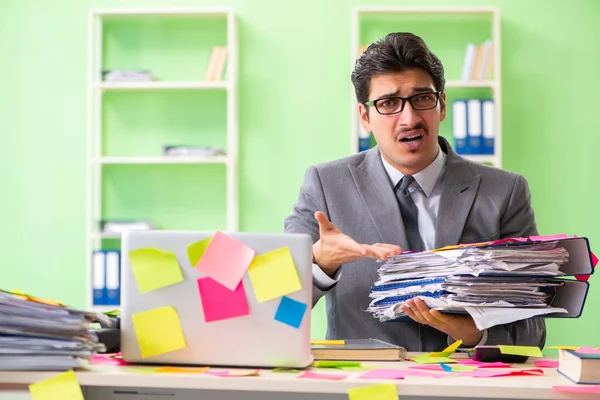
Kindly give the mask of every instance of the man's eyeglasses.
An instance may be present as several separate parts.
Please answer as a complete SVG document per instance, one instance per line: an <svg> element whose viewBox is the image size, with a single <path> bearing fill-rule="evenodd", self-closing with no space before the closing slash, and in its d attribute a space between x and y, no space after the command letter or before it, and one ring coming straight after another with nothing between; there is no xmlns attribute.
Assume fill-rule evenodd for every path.
<svg viewBox="0 0 600 400"><path fill-rule="evenodd" d="M405 98L399 97L386 97L370 101L363 103L367 106L374 106L379 114L385 115L396 114L402 112L407 101L409 102L414 110L427 110L435 108L438 104L440 92L428 92L424 93L419 93Z"/></svg>

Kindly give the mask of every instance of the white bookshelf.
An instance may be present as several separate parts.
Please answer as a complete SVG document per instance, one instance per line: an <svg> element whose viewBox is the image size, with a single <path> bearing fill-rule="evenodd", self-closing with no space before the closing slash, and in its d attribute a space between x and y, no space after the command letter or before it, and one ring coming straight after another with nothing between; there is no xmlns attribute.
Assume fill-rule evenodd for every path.
<svg viewBox="0 0 600 400"><path fill-rule="evenodd" d="M101 312L118 308L118 306L94 306L92 288L92 252L101 248L103 239L120 239L120 234L109 234L98 231L98 221L102 220L103 184L103 168L107 165L123 165L119 168L128 169L127 165L157 166L164 165L223 165L225 169L226 225L222 228L233 233L238 230L238 96L237 88L238 74L238 40L235 14L232 7L196 7L194 8L164 8L94 9L89 12L88 28L87 123L87 163L86 190L87 194L86 221L86 301L88 309ZM162 91L164 90L181 90L208 91L219 90L226 91L226 100L223 105L226 109L226 155L209 157L181 156L116 156L105 155L103 151L103 95L108 92L131 91ZM199 80L132 82L102 82L101 73L103 66L103 26L106 21L124 18L128 20L147 17L155 18L198 18L215 17L224 18L226 22L227 72L226 79L214 82ZM202 183L202 171L198 177L198 182ZM204 69L207 65L199 65L198 69ZM198 225L199 230L204 228Z"/></svg>
<svg viewBox="0 0 600 400"><path fill-rule="evenodd" d="M492 98L494 102L494 111L495 115L494 124L495 133L494 154L488 155L466 155L465 157L474 161L490 163L499 168L502 168L502 154L501 69L500 13L498 7L438 7L368 6L366 7L355 7L352 12L352 25L351 68L354 68L360 46L369 44L360 42L361 32L361 18L383 16L387 18L393 15L404 16L430 16L483 15L491 17L491 33L490 37L493 43L493 80L472 80L468 81L456 80L447 80L445 87L446 93L455 89L490 89ZM357 114L357 101L353 95L351 107L351 138L350 149L351 153L357 153L361 128ZM395 31L403 31L401 23ZM448 112L451 113L451 104L447 104ZM443 123L450 124L448 117ZM445 60L441 59L442 63L446 65ZM452 31L447 33L452 36Z"/></svg>

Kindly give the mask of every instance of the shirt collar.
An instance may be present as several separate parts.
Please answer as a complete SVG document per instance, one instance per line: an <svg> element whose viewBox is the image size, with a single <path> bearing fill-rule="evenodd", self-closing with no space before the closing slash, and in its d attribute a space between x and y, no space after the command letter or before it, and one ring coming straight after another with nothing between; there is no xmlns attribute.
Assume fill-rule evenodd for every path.
<svg viewBox="0 0 600 400"><path fill-rule="evenodd" d="M436 183L440 176L446 163L446 155L438 146L438 153L434 161L425 168L414 175L413 176L427 197L429 197L434 188ZM384 167L392 183L393 187L401 180L404 174L387 162L381 154L381 158Z"/></svg>

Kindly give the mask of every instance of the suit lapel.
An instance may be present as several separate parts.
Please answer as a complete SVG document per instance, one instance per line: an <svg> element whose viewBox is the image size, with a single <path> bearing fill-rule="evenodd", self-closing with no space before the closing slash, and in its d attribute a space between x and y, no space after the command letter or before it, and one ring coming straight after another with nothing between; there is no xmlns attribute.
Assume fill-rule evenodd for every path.
<svg viewBox="0 0 600 400"><path fill-rule="evenodd" d="M369 150L363 162L357 167L353 166L349 166L350 171L360 196L381 240L381 243L397 244L403 248L408 248L408 244L404 227L401 217L399 207L388 176L382 163L378 148L374 148Z"/></svg>
<svg viewBox="0 0 600 400"><path fill-rule="evenodd" d="M445 148L448 155L444 175L443 187L436 224L436 228L435 247L437 248L449 245L453 245L457 244L462 234L466 220L468 216L479 187L481 175L473 175L464 160L454 152L448 143L442 138L440 138L440 145Z"/></svg>

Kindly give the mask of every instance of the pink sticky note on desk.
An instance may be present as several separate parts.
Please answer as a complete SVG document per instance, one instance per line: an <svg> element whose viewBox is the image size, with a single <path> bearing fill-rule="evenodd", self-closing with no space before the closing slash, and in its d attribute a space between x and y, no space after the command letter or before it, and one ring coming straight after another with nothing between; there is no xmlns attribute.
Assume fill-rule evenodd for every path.
<svg viewBox="0 0 600 400"><path fill-rule="evenodd" d="M217 230L195 267L198 271L203 273L218 282L232 291L236 289L251 263L255 255L255 250L241 242Z"/></svg>
<svg viewBox="0 0 600 400"><path fill-rule="evenodd" d="M310 371L306 371L302 374L297 376L297 378L314 379L338 380L342 380L348 377L350 375L344 374L331 374L317 373Z"/></svg>
<svg viewBox="0 0 600 400"><path fill-rule="evenodd" d="M600 354L600 349L592 348L593 347L580 346L575 352L579 354Z"/></svg>
<svg viewBox="0 0 600 400"><path fill-rule="evenodd" d="M89 364L96 365L128 365L132 364L128 362L110 355L102 354L97 354L93 355L89 362Z"/></svg>
<svg viewBox="0 0 600 400"><path fill-rule="evenodd" d="M531 236L528 238L532 241L550 241L564 239L568 239L568 236L565 234L556 234L558 235L535 236Z"/></svg>
<svg viewBox="0 0 600 400"><path fill-rule="evenodd" d="M463 365L473 366L477 366L479 368L507 368L512 367L513 364L507 364L503 362L499 361L495 362L485 362L477 361L470 359L457 359L458 362Z"/></svg>
<svg viewBox="0 0 600 400"><path fill-rule="evenodd" d="M552 386L552 390L553 390L561 392L566 392L589 393L600 393L600 385L578 385L576 386Z"/></svg>
<svg viewBox="0 0 600 400"><path fill-rule="evenodd" d="M479 377L483 378L488 377L513 376L543 375L543 370L539 369L528 369L524 370L506 369L498 371L482 369L478 369L478 370L460 373L461 376Z"/></svg>
<svg viewBox="0 0 600 400"><path fill-rule="evenodd" d="M556 360L534 360L534 364L536 367L545 368L557 368L558 366L558 361Z"/></svg>
<svg viewBox="0 0 600 400"><path fill-rule="evenodd" d="M204 315L205 322L210 322L228 319L248 315L249 313L249 308L243 282L239 282L234 292L222 285L211 278L207 277L197 279Z"/></svg>
<svg viewBox="0 0 600 400"><path fill-rule="evenodd" d="M436 373L411 369L375 369L362 374L357 378L362 379L382 379L384 380L403 379L408 376L433 377L446 377L449 375L445 373Z"/></svg>

